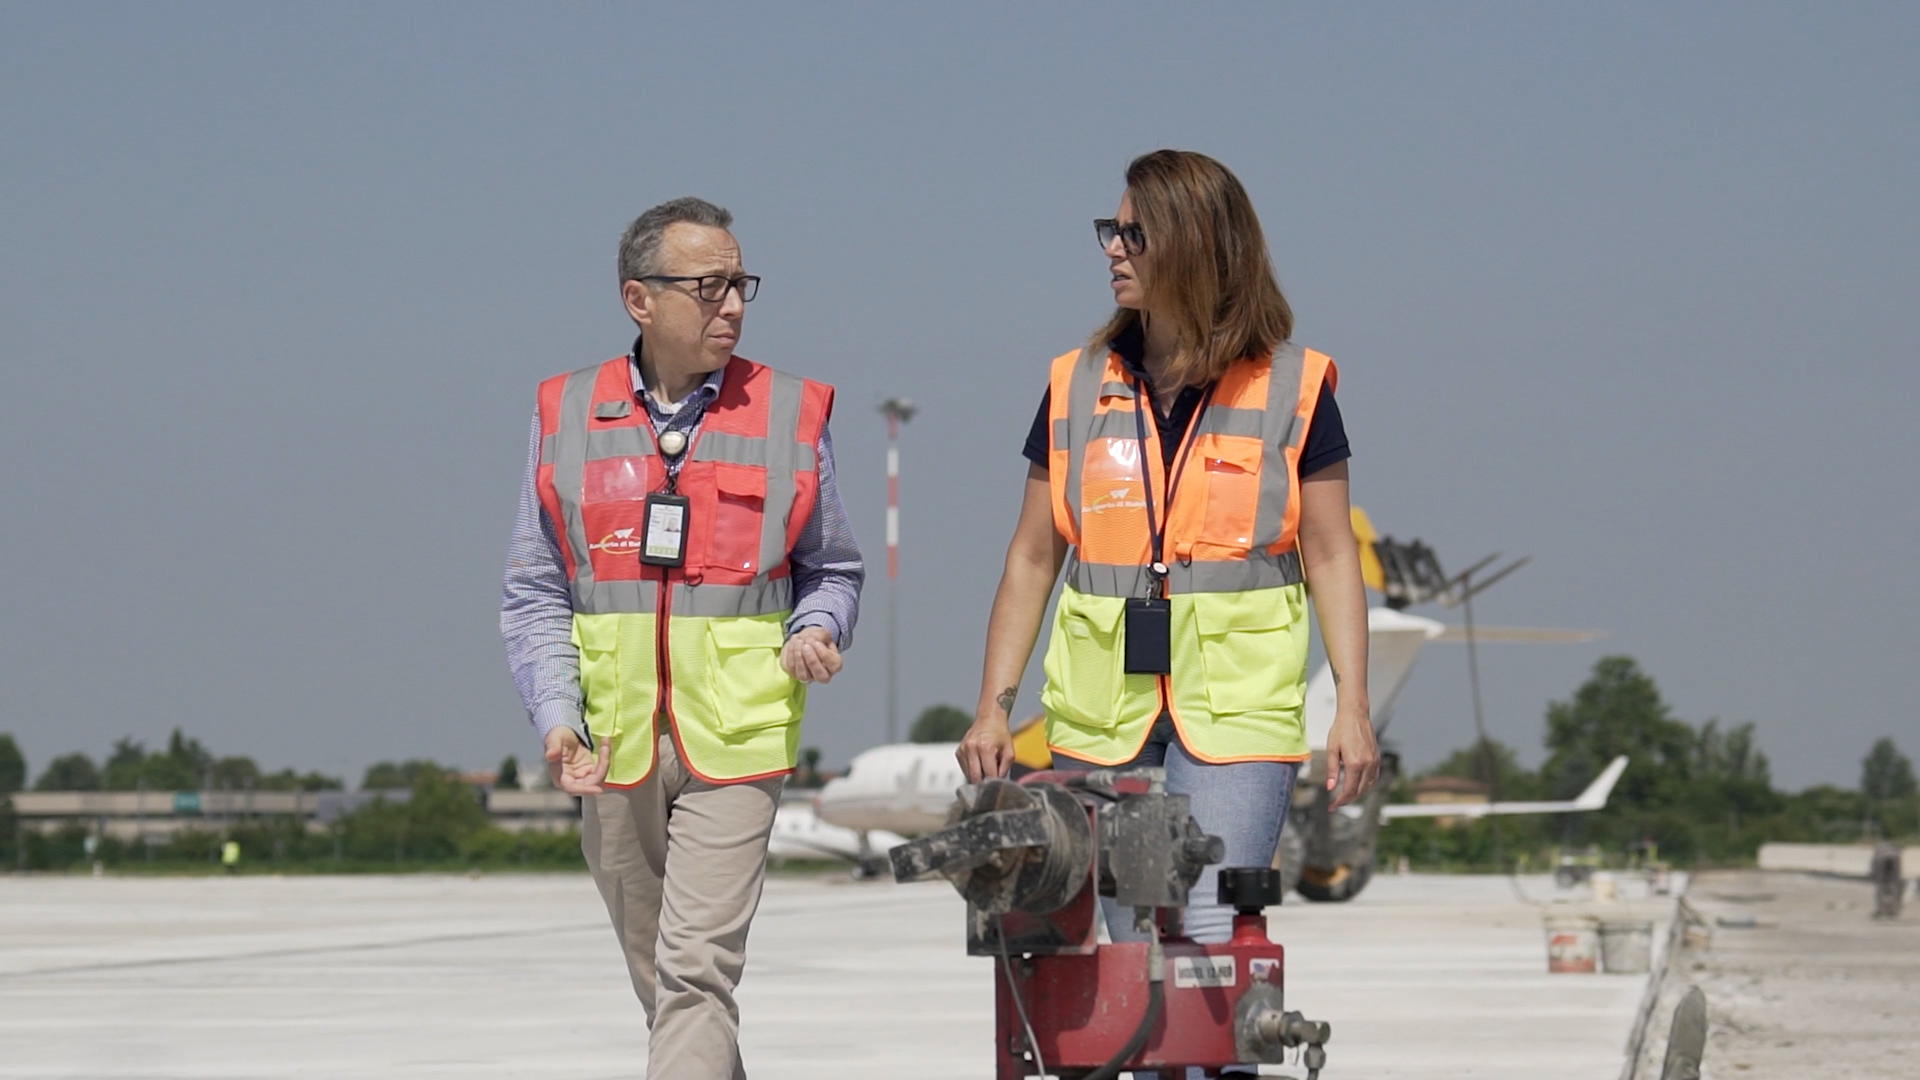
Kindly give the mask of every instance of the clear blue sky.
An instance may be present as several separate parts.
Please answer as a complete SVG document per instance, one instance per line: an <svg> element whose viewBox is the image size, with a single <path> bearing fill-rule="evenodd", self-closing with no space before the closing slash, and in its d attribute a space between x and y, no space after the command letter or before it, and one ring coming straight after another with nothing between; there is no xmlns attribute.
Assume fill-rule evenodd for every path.
<svg viewBox="0 0 1920 1080"><path fill-rule="evenodd" d="M838 763L883 734L883 395L925 404L905 436L903 708L974 701L984 621L1021 483L1020 447L1052 357L1100 322L1108 295L1089 220L1113 209L1129 157L1163 145L1202 150L1230 164L1254 193L1305 342L1340 359L1357 499L1387 533L1425 538L1455 567L1494 549L1536 560L1479 605L1484 622L1605 628L1601 645L1484 650L1490 727L1537 762L1542 714L1606 650L1636 655L1685 719L1753 720L1782 783L1853 782L1870 741L1892 733L1920 752L1914 636L1916 503L1912 317L1920 301L1920 9L1910 5L1669 5L871 5L481 6L9 5L0 15L0 705L37 771L53 754L186 728L220 752L356 776L369 761L418 755L476 767L535 750L496 640L499 574L537 380L620 353L631 337L613 279L618 231L648 204L694 192L731 207L749 266L766 277L741 353L838 383L841 482L877 572L845 678L815 695L808 737ZM1424 765L1472 738L1463 654L1437 646L1422 661L1394 729L1409 762Z"/></svg>

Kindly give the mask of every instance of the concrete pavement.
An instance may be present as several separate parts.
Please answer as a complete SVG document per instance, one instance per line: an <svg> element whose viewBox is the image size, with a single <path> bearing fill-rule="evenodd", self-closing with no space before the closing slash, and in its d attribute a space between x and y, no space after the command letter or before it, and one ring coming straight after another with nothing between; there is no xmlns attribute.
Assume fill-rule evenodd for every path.
<svg viewBox="0 0 1920 1080"><path fill-rule="evenodd" d="M585 875L160 878L0 877L0 1078L528 1077L586 1079L642 1076L646 1034L595 890ZM1327 1079L1400 1077L1616 1078L1645 977L1547 975L1537 901L1560 896L1546 879L1501 877L1382 877L1351 905L1290 904L1273 913L1274 934L1289 946L1289 1005L1334 1025ZM963 955L959 901L945 885L856 885L838 877L774 877L755 928L742 1000L745 1058L755 1077L956 1080L988 1076L992 964Z"/></svg>

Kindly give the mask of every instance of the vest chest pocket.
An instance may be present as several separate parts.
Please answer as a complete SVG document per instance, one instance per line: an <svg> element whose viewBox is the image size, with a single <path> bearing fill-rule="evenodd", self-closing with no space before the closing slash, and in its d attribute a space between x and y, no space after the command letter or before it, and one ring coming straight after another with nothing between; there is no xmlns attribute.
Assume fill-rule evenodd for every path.
<svg viewBox="0 0 1920 1080"><path fill-rule="evenodd" d="M1044 707L1080 727L1109 730L1118 726L1125 687L1122 632L1124 601L1113 597L1086 597L1068 590L1063 593L1043 665L1046 681L1042 696Z"/></svg>
<svg viewBox="0 0 1920 1080"><path fill-rule="evenodd" d="M1244 592L1196 594L1193 599L1200 654L1206 677L1206 693L1211 708L1218 714L1285 713L1299 708L1303 700L1308 637L1304 585Z"/></svg>
<svg viewBox="0 0 1920 1080"><path fill-rule="evenodd" d="M765 469L720 461L714 464L714 481L716 492L714 517L709 535L708 565L751 574L760 572L760 548L767 482Z"/></svg>
<svg viewBox="0 0 1920 1080"><path fill-rule="evenodd" d="M780 616L717 618L706 621L709 687L717 727L724 736L784 726L798 721L804 708L805 686L792 678L779 663L785 640L784 620Z"/></svg>
<svg viewBox="0 0 1920 1080"><path fill-rule="evenodd" d="M1251 550L1259 506L1262 462L1265 449L1259 439L1219 437L1210 441L1200 461L1194 463L1202 467L1206 484L1206 501L1204 518L1196 540L1195 557L1203 559L1236 556Z"/></svg>

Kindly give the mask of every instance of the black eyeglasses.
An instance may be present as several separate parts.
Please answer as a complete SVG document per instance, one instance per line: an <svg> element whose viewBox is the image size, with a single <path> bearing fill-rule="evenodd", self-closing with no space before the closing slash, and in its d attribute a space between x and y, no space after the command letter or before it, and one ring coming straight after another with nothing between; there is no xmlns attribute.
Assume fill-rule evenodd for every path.
<svg viewBox="0 0 1920 1080"><path fill-rule="evenodd" d="M738 289L743 302L751 302L756 297L761 278L755 275L743 275L731 278L721 275L691 276L648 275L638 279L645 281L668 282L696 282L696 295L704 302L718 302L723 300L730 289Z"/></svg>
<svg viewBox="0 0 1920 1080"><path fill-rule="evenodd" d="M1140 255L1146 250L1146 238L1141 226L1136 221L1123 224L1116 219L1095 219L1096 235L1103 250L1111 245L1116 236L1121 240L1124 250L1130 255Z"/></svg>

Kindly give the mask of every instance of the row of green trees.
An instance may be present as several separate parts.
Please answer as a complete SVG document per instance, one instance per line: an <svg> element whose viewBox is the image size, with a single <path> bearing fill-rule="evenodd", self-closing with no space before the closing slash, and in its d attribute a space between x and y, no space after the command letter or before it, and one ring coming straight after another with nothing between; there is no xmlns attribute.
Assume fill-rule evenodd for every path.
<svg viewBox="0 0 1920 1080"><path fill-rule="evenodd" d="M168 791L213 789L298 790L338 790L344 786L340 780L314 772L301 774L290 768L273 773L265 772L250 756L215 757L204 745L175 728L163 749L149 752L142 743L127 737L117 741L103 763L98 764L85 753L75 752L51 760L32 786L37 791L139 790ZM27 764L13 736L0 733L0 794L26 789Z"/></svg>
<svg viewBox="0 0 1920 1080"><path fill-rule="evenodd" d="M1604 810L1589 814L1493 818L1448 827L1426 818L1395 822L1381 831L1381 855L1388 861L1404 856L1414 863L1485 867L1547 858L1552 851L1593 846L1618 854L1643 852L1685 864L1736 863L1751 860L1764 841L1846 842L1883 837L1920 837L1920 801L1912 764L1890 737L1880 739L1866 752L1858 789L1821 785L1790 794L1773 787L1769 764L1750 723L1725 726L1716 719L1695 726L1673 716L1654 680L1627 656L1604 657L1570 699L1551 703L1545 716L1545 760L1537 771L1521 767L1513 750L1496 742L1464 748L1420 775L1460 776L1488 785L1495 800L1564 799L1574 797L1618 754L1632 759ZM1395 796L1411 799L1411 778Z"/></svg>

